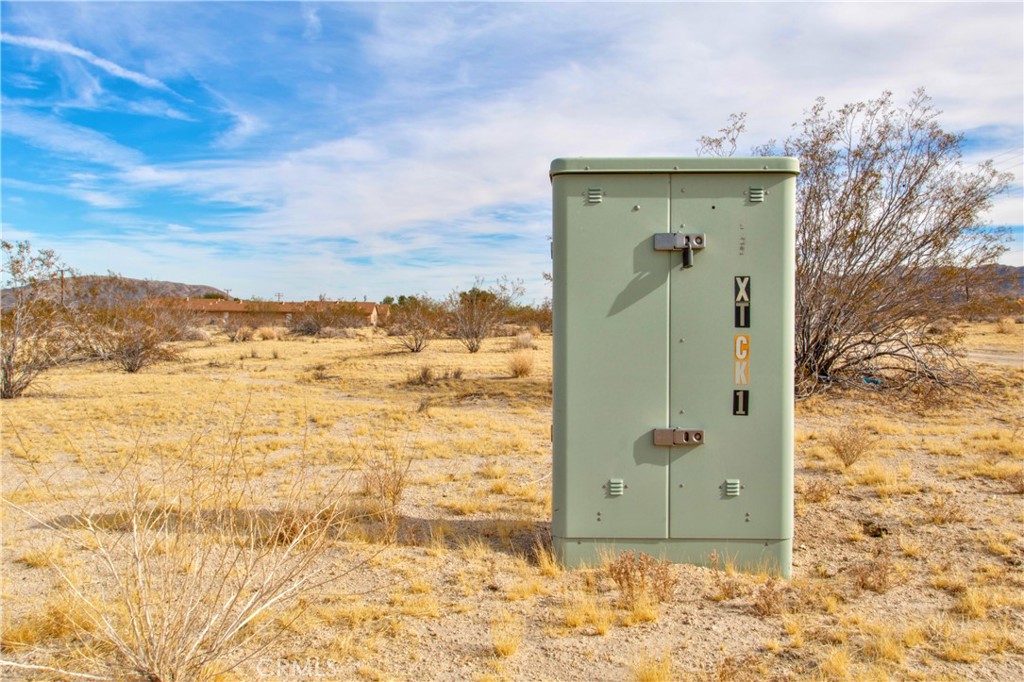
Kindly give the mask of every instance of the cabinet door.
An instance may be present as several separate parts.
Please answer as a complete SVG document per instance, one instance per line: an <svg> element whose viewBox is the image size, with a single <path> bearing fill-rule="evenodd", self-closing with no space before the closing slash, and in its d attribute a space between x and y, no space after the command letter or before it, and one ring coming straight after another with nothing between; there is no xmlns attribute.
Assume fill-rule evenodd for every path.
<svg viewBox="0 0 1024 682"><path fill-rule="evenodd" d="M554 181L555 364L553 534L562 538L668 538L668 449L653 446L652 428L668 423L669 254L653 250L653 234L669 230L669 175L638 175L557 176Z"/></svg>
<svg viewBox="0 0 1024 682"><path fill-rule="evenodd" d="M669 421L673 427L704 429L704 443L698 446L670 448L670 538L770 539L791 537L792 481L792 369L793 241L791 218L793 180L786 176L767 174L681 174L672 176L670 218L673 232L706 234L706 247L693 253L692 267L682 268L682 257L676 253L670 272L670 378Z"/></svg>

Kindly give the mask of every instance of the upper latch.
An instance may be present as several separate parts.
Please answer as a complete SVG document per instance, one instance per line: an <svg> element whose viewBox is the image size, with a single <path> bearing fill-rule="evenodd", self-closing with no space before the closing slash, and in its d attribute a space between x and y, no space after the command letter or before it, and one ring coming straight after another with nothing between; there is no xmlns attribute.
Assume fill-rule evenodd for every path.
<svg viewBox="0 0 1024 682"><path fill-rule="evenodd" d="M656 233L654 237L654 247L656 251L682 251L682 268L690 268L693 264L693 251L706 248L706 233Z"/></svg>

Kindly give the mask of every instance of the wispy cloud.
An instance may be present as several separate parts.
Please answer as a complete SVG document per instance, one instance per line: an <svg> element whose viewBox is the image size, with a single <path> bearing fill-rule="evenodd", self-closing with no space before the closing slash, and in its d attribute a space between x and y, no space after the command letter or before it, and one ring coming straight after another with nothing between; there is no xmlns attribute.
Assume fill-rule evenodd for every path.
<svg viewBox="0 0 1024 682"><path fill-rule="evenodd" d="M317 8L304 3L301 8L302 17L304 22L304 28L302 36L304 40L311 41L320 37L322 26Z"/></svg>
<svg viewBox="0 0 1024 682"><path fill-rule="evenodd" d="M160 81L145 74L130 70L90 52L65 42L50 39L1 33L0 40L6 43L43 51L72 56L82 60L102 70L111 75L134 83L142 87L175 94L170 88Z"/></svg>
<svg viewBox="0 0 1024 682"><path fill-rule="evenodd" d="M30 113L22 110L15 109L3 112L3 133L21 138L34 147L76 160L116 167L130 167L140 163L143 159L142 155L134 149L119 144L108 136L93 129L67 122L59 118Z"/></svg>

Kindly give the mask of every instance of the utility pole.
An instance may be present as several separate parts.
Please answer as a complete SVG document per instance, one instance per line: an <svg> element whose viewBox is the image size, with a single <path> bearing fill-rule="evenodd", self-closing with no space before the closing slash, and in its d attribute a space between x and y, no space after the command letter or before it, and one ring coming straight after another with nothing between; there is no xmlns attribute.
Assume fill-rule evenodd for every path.
<svg viewBox="0 0 1024 682"><path fill-rule="evenodd" d="M63 309L65 302L65 268L61 268L59 271L60 273L60 304Z"/></svg>
<svg viewBox="0 0 1024 682"><path fill-rule="evenodd" d="M279 292L278 292L274 294L277 301L277 302L281 303L283 298L283 293Z"/></svg>

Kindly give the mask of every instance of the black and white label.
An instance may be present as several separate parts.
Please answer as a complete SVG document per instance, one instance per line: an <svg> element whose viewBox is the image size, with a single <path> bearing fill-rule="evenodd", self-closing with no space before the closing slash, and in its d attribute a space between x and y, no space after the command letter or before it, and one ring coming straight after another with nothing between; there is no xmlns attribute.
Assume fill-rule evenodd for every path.
<svg viewBox="0 0 1024 682"><path fill-rule="evenodd" d="M750 328L751 283L750 276L735 276L734 281L735 313L735 328Z"/></svg>
<svg viewBox="0 0 1024 682"><path fill-rule="evenodd" d="M749 390L734 390L733 395L733 415L740 416L747 416L749 412Z"/></svg>

